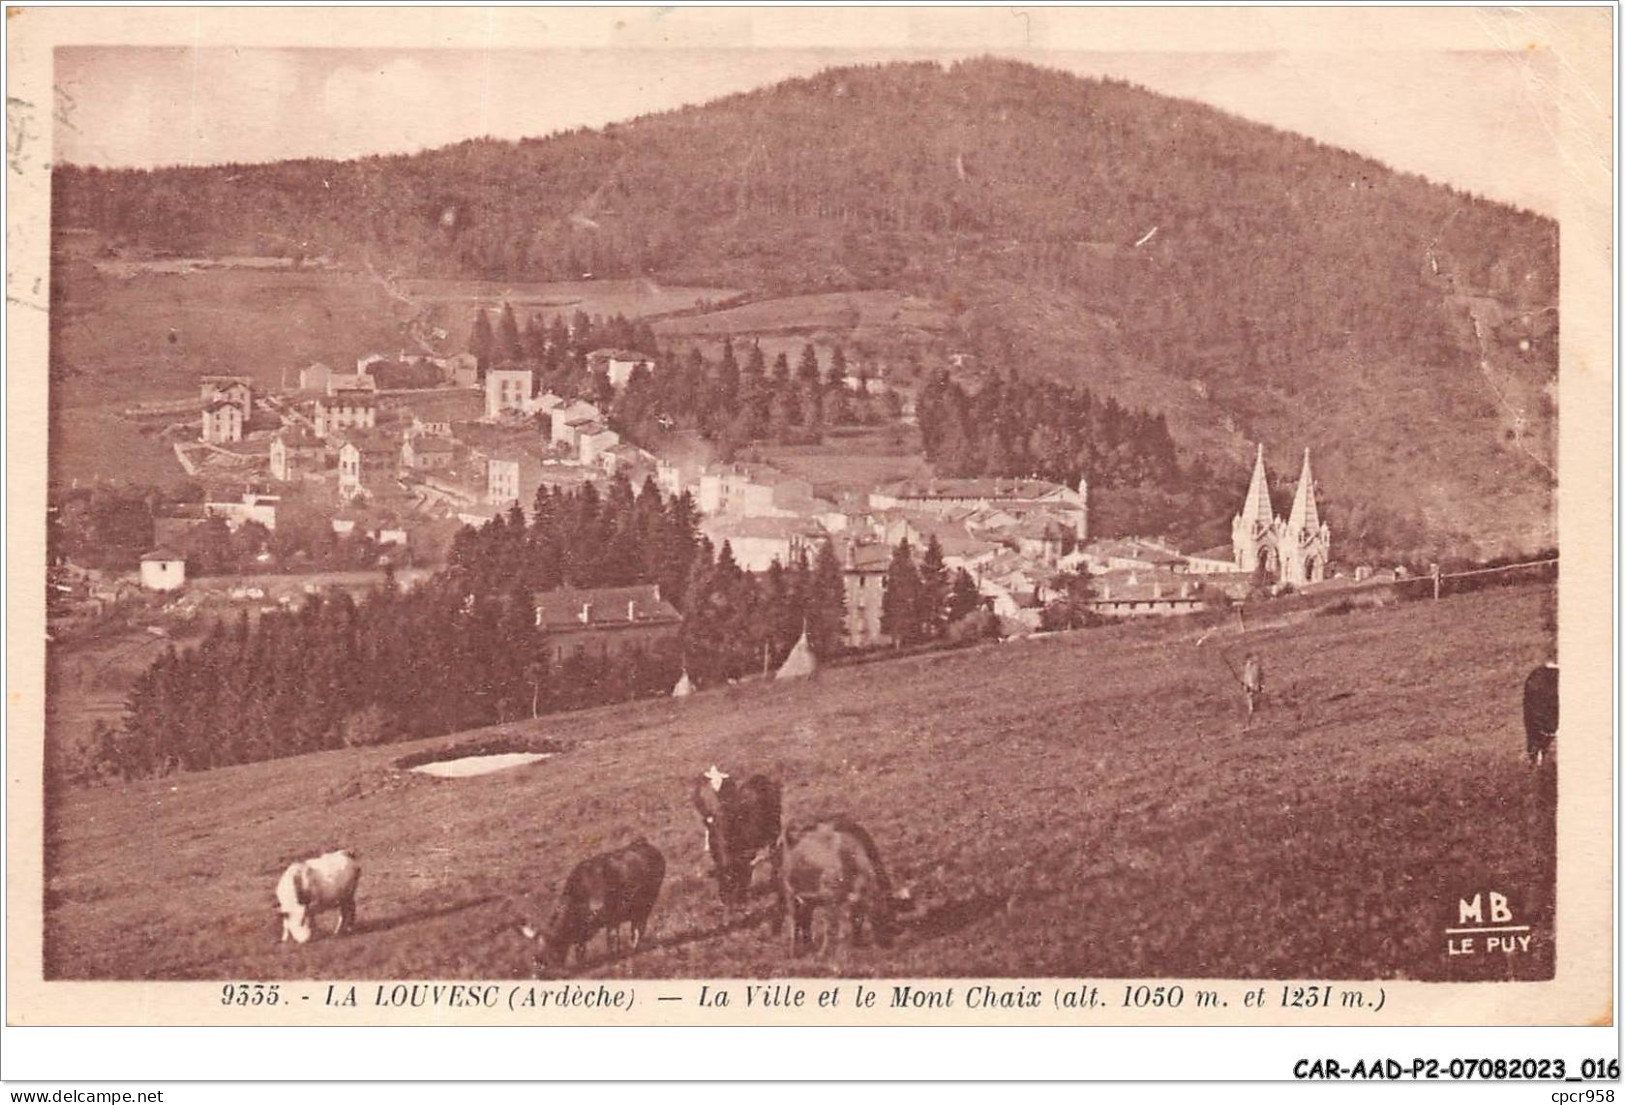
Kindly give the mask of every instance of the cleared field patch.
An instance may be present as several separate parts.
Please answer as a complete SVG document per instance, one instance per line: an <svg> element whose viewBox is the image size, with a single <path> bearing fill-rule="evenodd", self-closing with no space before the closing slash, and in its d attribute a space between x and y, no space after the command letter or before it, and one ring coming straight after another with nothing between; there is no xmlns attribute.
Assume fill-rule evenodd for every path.
<svg viewBox="0 0 1625 1105"><path fill-rule="evenodd" d="M1551 977L1555 778L1521 764L1520 680L1550 645L1541 628L1549 590L1528 588L1298 622L1246 636L1271 669L1272 695L1259 723L1244 733L1235 689L1218 651L1242 642L1176 625L1101 630L831 670L804 684L758 683L491 729L466 739L553 738L572 750L544 765L455 780L426 779L392 767L411 746L349 750L63 795L47 804L46 975L55 978L524 977L533 965L513 921L545 912L575 861L643 834L667 855L668 873L644 949L629 959L590 961L579 974L628 977L939 976L1406 978ZM765 929L769 900L760 889L749 911L730 917L705 872L701 827L687 800L690 781L712 763L782 778L787 815L849 810L872 831L897 882L911 887L919 908L892 948L842 948L797 959ZM288 860L339 846L359 849L364 870L356 935L281 948L266 898ZM1444 939L1458 900L1493 885L1537 935L1527 957L1449 958Z"/></svg>
<svg viewBox="0 0 1625 1105"><path fill-rule="evenodd" d="M363 354L403 349L400 308L370 277L350 273L222 268L176 273L135 272L124 278L99 274L89 264L65 264L51 312L52 410L49 447L51 481L59 485L98 480L164 484L185 479L168 442L156 432L168 421L196 421L196 416L138 423L121 418L121 411L146 402L196 397L200 374L226 374L251 376L262 389L296 384L298 369L316 360L345 369Z"/></svg>
<svg viewBox="0 0 1625 1105"><path fill-rule="evenodd" d="M366 274L344 272L213 269L182 275L148 273L123 279L97 275L88 265L70 265L59 282L61 293L52 310L52 358L63 367L53 402L65 407L99 406L196 395L199 374L229 374L253 377L260 388L279 388L286 370L290 387L296 383L298 369L316 360L342 370L365 354L401 349L403 308Z"/></svg>
<svg viewBox="0 0 1625 1105"><path fill-rule="evenodd" d="M411 279L400 281L397 288L416 301L441 310L450 326L468 326L477 310L499 311L506 302L522 320L539 313L549 320L562 313L567 319L578 310L590 316L610 317L616 314L632 319L690 310L738 296L738 289L660 284L649 278L618 280L515 283L485 280ZM466 338L466 330L453 330L454 339Z"/></svg>
<svg viewBox="0 0 1625 1105"><path fill-rule="evenodd" d="M656 330L660 334L719 337L729 334L805 333L819 330L852 331L863 329L886 329L934 331L945 328L949 319L928 300L891 290L825 293L764 300L721 311L662 320Z"/></svg>

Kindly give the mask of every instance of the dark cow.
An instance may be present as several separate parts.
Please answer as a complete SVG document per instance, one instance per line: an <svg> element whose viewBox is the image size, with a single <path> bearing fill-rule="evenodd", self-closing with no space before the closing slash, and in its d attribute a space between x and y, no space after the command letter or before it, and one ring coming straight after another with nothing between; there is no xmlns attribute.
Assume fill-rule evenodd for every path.
<svg viewBox="0 0 1625 1105"><path fill-rule="evenodd" d="M845 915L853 942L860 941L866 925L873 930L876 942L886 947L893 938L895 914L913 906L907 889L895 893L872 836L861 826L846 816L836 815L787 825L781 837L779 906L781 927L784 914L790 915L792 952L798 955L811 940L814 914L819 907L825 908L826 918L820 950L827 948L832 939L838 939L841 920Z"/></svg>
<svg viewBox="0 0 1625 1105"><path fill-rule="evenodd" d="M548 924L540 931L524 923L519 928L526 938L537 942L541 960L554 969L566 965L571 948L575 950L578 965L584 960L589 939L602 928L611 956L620 951L620 929L623 924L630 925L632 951L638 947L665 875L666 862L660 851L643 838L627 847L589 858L576 866L565 881L558 906Z"/></svg>
<svg viewBox="0 0 1625 1105"><path fill-rule="evenodd" d="M1527 676L1524 686L1523 710L1526 733L1526 754L1529 764L1538 766L1543 763L1557 734L1559 715L1558 690L1558 666L1554 661L1536 668Z"/></svg>
<svg viewBox="0 0 1625 1105"><path fill-rule="evenodd" d="M714 766L695 781L692 799L704 822L706 850L711 858L723 903L740 904L748 897L754 867L762 856L773 857L781 828L781 789L778 783L757 773L740 784Z"/></svg>

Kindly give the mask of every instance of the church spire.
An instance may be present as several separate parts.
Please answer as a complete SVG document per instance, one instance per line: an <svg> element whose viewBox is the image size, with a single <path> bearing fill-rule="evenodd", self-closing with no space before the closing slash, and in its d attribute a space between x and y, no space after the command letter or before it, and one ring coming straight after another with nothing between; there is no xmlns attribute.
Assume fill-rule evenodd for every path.
<svg viewBox="0 0 1625 1105"><path fill-rule="evenodd" d="M1319 531L1320 523L1314 489L1314 481L1310 463L1310 451L1306 448L1301 472L1289 518L1288 530L1294 537L1306 534L1313 535Z"/></svg>
<svg viewBox="0 0 1625 1105"><path fill-rule="evenodd" d="M1259 443L1255 464L1246 498L1239 516L1240 520L1252 533L1267 529L1273 524L1273 512L1269 496L1265 471L1263 445Z"/></svg>

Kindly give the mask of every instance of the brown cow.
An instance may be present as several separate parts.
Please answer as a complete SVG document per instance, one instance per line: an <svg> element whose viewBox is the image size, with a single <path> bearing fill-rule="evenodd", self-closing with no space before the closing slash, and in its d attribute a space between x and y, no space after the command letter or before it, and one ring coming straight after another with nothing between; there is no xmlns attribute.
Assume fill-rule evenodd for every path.
<svg viewBox="0 0 1625 1105"><path fill-rule="evenodd" d="M748 895L754 868L762 858L774 858L781 827L781 789L778 783L760 774L749 777L741 784L714 766L695 781L691 798L704 823L706 849L711 859L722 901L731 905L741 904Z"/></svg>
<svg viewBox="0 0 1625 1105"><path fill-rule="evenodd" d="M821 905L827 914L820 950L826 949L832 938L838 938L842 914L846 916L853 942L860 940L867 923L879 944L886 947L893 936L895 914L912 906L908 890L895 892L871 835L849 817L837 815L787 825L781 837L779 926L787 913L791 918L792 953L797 954L810 942L814 913Z"/></svg>
<svg viewBox="0 0 1625 1105"><path fill-rule="evenodd" d="M664 878L666 863L662 853L646 840L641 839L624 848L595 856L579 863L566 879L555 913L542 931L521 923L521 934L537 943L541 960L554 969L565 965L573 947L578 964L585 960L587 943L598 930L604 930L610 955L620 951L620 928L624 923L630 926L632 951L637 949Z"/></svg>

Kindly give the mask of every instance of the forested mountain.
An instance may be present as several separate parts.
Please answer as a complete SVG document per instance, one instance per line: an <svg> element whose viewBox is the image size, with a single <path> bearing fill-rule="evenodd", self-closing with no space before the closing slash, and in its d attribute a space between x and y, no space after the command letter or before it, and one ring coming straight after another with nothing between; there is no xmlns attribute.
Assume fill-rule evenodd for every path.
<svg viewBox="0 0 1625 1105"><path fill-rule="evenodd" d="M1333 522L1347 539L1404 550L1447 543L1485 553L1549 543L1556 366L1557 228L1551 221L1392 171L1369 159L1120 82L1084 79L1019 63L983 59L945 67L930 63L839 69L681 111L519 143L476 141L413 156L138 172L58 167L54 225L98 228L112 242L176 251L315 253L407 274L474 275L511 280L637 274L773 293L885 287L931 297L951 310L962 346L985 363L1080 384L1164 416L1181 448L1242 472L1248 442L1266 440L1284 478L1311 444Z"/></svg>

